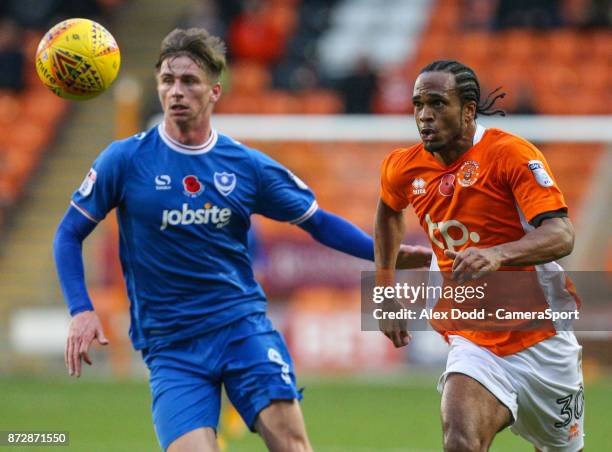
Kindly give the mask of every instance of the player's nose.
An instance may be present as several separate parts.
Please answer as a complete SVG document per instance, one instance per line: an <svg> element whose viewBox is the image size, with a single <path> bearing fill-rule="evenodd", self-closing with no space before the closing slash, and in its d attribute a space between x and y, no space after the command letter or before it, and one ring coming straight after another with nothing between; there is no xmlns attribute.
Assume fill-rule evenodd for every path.
<svg viewBox="0 0 612 452"><path fill-rule="evenodd" d="M417 118L420 123L424 125L425 124L434 120L433 109L426 106L423 106L417 114Z"/></svg>
<svg viewBox="0 0 612 452"><path fill-rule="evenodd" d="M173 84L169 92L170 96L175 97L183 97L183 88L181 82L178 80L173 83Z"/></svg>

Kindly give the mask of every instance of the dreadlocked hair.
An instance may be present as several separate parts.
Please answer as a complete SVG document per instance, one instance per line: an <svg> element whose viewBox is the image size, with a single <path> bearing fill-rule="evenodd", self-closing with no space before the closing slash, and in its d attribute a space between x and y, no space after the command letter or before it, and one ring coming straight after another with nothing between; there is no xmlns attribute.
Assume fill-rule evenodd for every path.
<svg viewBox="0 0 612 452"><path fill-rule="evenodd" d="M458 91L462 104L471 101L476 102L476 116L480 114L488 116L497 115L505 116L505 111L501 109L492 109L498 99L505 97L506 93L500 91L502 87L500 86L488 94L484 100L481 100L481 93L479 81L474 71L469 67L457 61L451 60L437 60L421 69L420 74L427 72L444 72L453 74L455 78L456 88Z"/></svg>

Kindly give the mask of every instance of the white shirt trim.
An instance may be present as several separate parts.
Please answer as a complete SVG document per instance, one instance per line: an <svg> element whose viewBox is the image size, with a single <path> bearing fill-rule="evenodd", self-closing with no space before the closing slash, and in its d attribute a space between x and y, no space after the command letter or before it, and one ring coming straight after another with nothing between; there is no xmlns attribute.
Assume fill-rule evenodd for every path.
<svg viewBox="0 0 612 452"><path fill-rule="evenodd" d="M168 147L177 152L188 155L197 155L205 153L211 150L216 144L218 139L218 135L215 129L211 129L211 133L207 141L200 145L193 146L182 144L169 136L165 130L164 124L163 122L158 125L158 132L162 140Z"/></svg>
<svg viewBox="0 0 612 452"><path fill-rule="evenodd" d="M72 200L71 199L70 204L76 209L84 216L88 219L96 223L99 223L99 220L95 218Z"/></svg>
<svg viewBox="0 0 612 452"><path fill-rule="evenodd" d="M475 134L473 140L473 146L480 142L486 130L487 129L483 126L479 124L477 124L477 126Z"/></svg>
<svg viewBox="0 0 612 452"><path fill-rule="evenodd" d="M315 200L303 215L302 215L296 219L289 221L290 224L298 225L308 220L318 209L318 204L316 200Z"/></svg>

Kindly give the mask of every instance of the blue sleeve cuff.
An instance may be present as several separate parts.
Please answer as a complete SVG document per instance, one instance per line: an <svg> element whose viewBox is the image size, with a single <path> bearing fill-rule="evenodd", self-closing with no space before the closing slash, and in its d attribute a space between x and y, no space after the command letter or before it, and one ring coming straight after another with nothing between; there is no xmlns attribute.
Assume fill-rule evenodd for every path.
<svg viewBox="0 0 612 452"><path fill-rule="evenodd" d="M348 221L336 215L330 213L322 209L318 209L309 219L299 224L300 227L310 233L314 239L329 247L350 255L367 260L374 261L374 246L373 239L363 231Z"/></svg>

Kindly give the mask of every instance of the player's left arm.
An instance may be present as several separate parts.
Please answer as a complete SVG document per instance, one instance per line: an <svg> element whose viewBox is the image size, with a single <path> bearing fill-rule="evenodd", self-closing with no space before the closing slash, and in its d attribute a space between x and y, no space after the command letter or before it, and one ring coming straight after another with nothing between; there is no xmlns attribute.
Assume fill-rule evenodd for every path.
<svg viewBox="0 0 612 452"><path fill-rule="evenodd" d="M574 232L573 227L567 215L567 206L561 192L552 175L550 168L543 155L535 146L523 140L516 139L506 145L496 161L499 166L498 172L500 179L512 192L526 234L518 240L483 249L470 247L459 252L446 250L445 255L453 259L453 277L461 282L498 269L502 266L523 266L543 264L563 257L573 252ZM529 219L529 225L524 221Z"/></svg>
<svg viewBox="0 0 612 452"><path fill-rule="evenodd" d="M350 222L341 217L319 208L309 219L299 224L301 228L308 232L313 238L324 245L344 253L366 260L374 261L374 243L372 237ZM396 268L401 269L416 268L430 265L431 260L431 250L425 247L419 246L401 245L396 263Z"/></svg>
<svg viewBox="0 0 612 452"><path fill-rule="evenodd" d="M524 235L521 239L492 247L482 249L471 247L459 252L445 250L445 255L454 260L453 267L453 277L461 283L468 279L475 278L487 273L498 270L502 266L521 266L536 265L553 261L568 255L572 252L574 243L574 229L568 217L552 217L543 220L540 226Z"/></svg>

